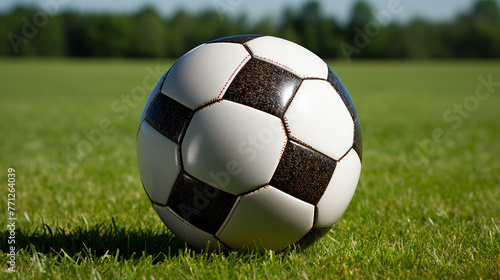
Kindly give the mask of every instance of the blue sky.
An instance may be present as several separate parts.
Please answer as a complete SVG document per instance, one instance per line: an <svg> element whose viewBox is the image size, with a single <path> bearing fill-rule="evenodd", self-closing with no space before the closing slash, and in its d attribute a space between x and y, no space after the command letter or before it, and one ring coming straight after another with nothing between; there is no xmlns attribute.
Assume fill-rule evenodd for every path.
<svg viewBox="0 0 500 280"><path fill-rule="evenodd" d="M146 5L153 5L162 15L167 16L179 8L183 8L189 11L198 11L206 9L214 9L219 11L222 16L232 16L246 13L250 19L256 19L266 15L280 14L283 7L288 6L294 8L299 7L308 0L183 0L88 0L84 1L78 0L1 0L0 5L0 11L4 11L20 4L29 4L37 6L43 6L49 3L57 3L58 10L64 10L68 9L87 12L101 12L105 11L124 12L132 12ZM397 1L401 4L400 12L391 16L395 20L406 21L416 16L422 17L438 21L452 19L457 13L467 11L477 0L367 0L375 12L387 10L390 1ZM353 0L322 0L321 3L325 14L332 15L341 22L348 18Z"/></svg>

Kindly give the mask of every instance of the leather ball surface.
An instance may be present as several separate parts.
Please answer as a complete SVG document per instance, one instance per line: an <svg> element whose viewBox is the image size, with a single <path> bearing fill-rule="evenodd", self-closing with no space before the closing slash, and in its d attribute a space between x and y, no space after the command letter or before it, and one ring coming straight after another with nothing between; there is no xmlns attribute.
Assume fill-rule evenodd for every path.
<svg viewBox="0 0 500 280"><path fill-rule="evenodd" d="M342 82L323 60L305 48L289 41L274 37L255 35L243 35L222 38L200 45L184 55L160 78L146 102L140 120L137 135L137 160L143 186L156 212L172 233L196 249L212 248L272 250L280 251L293 244L307 246L329 231L340 218L348 206L356 189L361 169L362 147L359 119L354 105Z"/></svg>

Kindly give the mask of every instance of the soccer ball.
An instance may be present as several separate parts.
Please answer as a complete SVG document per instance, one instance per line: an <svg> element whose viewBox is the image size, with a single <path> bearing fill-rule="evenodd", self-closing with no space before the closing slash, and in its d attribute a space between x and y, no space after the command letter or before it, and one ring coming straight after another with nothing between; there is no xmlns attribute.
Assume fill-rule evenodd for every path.
<svg viewBox="0 0 500 280"><path fill-rule="evenodd" d="M358 116L352 100L338 77L322 59L303 47L289 41L275 37L255 35L243 35L217 39L198 46L184 55L160 78L147 100L141 115L137 135L137 160L143 186L157 213L166 226L178 237L197 249L211 248L273 250L280 251L293 244L307 246L329 231L345 211L356 189L361 169L362 143Z"/></svg>

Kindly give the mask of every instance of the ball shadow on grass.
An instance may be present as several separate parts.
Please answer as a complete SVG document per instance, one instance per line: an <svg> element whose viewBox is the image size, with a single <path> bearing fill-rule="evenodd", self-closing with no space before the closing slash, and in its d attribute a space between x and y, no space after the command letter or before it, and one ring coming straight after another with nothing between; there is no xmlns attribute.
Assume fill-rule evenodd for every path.
<svg viewBox="0 0 500 280"><path fill-rule="evenodd" d="M80 226L69 230L56 226L55 228L43 223L43 226L32 229L17 228L15 232L16 249L45 254L54 254L63 257L68 256L72 258L79 257L92 257L97 258L108 255L118 260L125 259L125 260L138 259L144 256L151 256L155 264L182 255L205 258L215 254L224 256L235 255L238 259L245 258L260 257L270 254L285 258L292 252L300 253L309 248L311 244L293 245L279 252L252 250L246 248L235 250L220 248L216 250L196 250L188 246L185 242L174 236L171 232L164 230L159 231L139 230L131 230L124 227L117 226L113 217L111 221L99 223L85 227ZM7 243L10 231L0 232L0 250L7 253L11 245Z"/></svg>
<svg viewBox="0 0 500 280"><path fill-rule="evenodd" d="M118 256L119 259L137 259L145 255L153 256L153 262L159 262L164 260L192 250L181 240L177 238L171 233L167 231L131 230L124 227L117 226L113 218L110 222L97 223L88 227L77 227L69 230L58 227L51 227L44 223L42 227L38 227L33 230L20 228L15 230L16 250L34 250L43 254L52 254L66 255L73 258L77 255L100 257L106 255ZM7 252L11 245L8 243L9 231L0 232L0 250Z"/></svg>

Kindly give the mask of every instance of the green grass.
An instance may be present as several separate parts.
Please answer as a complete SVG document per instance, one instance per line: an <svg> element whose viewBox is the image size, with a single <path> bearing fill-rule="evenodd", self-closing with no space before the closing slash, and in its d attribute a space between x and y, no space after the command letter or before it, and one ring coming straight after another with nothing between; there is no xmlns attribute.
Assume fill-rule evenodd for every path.
<svg viewBox="0 0 500 280"><path fill-rule="evenodd" d="M500 279L500 261L500 86L496 86L490 96L475 103L473 98L480 76L500 82L499 61L383 62L355 62L351 64L335 60L329 63L349 89L361 119L364 149L362 174L357 191L346 213L329 234L308 249L292 248L279 253L269 252L264 254L239 252L199 253L188 248L165 228L154 212L142 188L136 165L135 136L138 121L146 96L139 94L145 77L155 76L145 82L152 84L173 61L71 60L2 60L0 64L0 177L3 183L0 192L0 250L1 278L34 279L259 279L424 278ZM16 273L8 273L7 170L10 166L16 169ZM442 117L450 110L466 101L468 110ZM437 142L432 133L442 133ZM95 137L91 146L88 134Z"/></svg>

